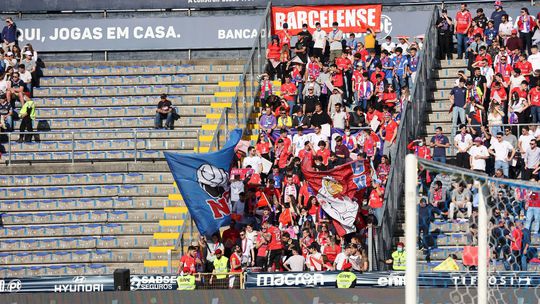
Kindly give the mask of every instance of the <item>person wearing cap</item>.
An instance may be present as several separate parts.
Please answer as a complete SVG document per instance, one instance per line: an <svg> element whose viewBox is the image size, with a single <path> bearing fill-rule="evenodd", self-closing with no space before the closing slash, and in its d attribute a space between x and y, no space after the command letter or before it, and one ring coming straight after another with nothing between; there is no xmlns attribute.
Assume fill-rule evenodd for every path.
<svg viewBox="0 0 540 304"><path fill-rule="evenodd" d="M214 253L215 254L215 258L213 262L213 270L212 272L213 274L210 279L210 284L212 285L214 280L214 276L216 278L218 282L215 282L221 286L224 284L224 281L227 277L226 273L228 272L228 263L229 259L223 255L223 251L220 249L216 249Z"/></svg>
<svg viewBox="0 0 540 304"><path fill-rule="evenodd" d="M491 15L490 20L493 20L494 26L494 28L498 30L499 28L499 26L502 22L502 16L507 14L503 9L502 1L498 0L494 2L494 10Z"/></svg>
<svg viewBox="0 0 540 304"><path fill-rule="evenodd" d="M10 17L9 17L5 19L6 25L4 26L1 34L0 37L2 37L2 47L6 53L7 52L10 51L17 43L17 27L12 18Z"/></svg>
<svg viewBox="0 0 540 304"><path fill-rule="evenodd" d="M490 155L487 148L483 145L483 141L481 137L476 137L474 140L474 144L468 151L470 158L470 166L471 170L477 171L485 173L486 171L486 160L489 159Z"/></svg>
<svg viewBox="0 0 540 304"><path fill-rule="evenodd" d="M506 45L507 40L511 35L514 28L512 23L509 21L509 17L506 13L501 16L501 22L499 25L498 29L500 44L502 45Z"/></svg>
<svg viewBox="0 0 540 304"><path fill-rule="evenodd" d="M332 31L328 33L328 40L330 44L330 63L334 63L335 59L341 56L343 49L342 43L343 37L343 32L339 29L338 24L339 26L338 22L333 22L332 25Z"/></svg>
<svg viewBox="0 0 540 304"><path fill-rule="evenodd" d="M36 62L34 58L33 59L33 54L30 50L26 50L24 53L24 58L25 59L21 60L20 64L24 64L26 68L26 70L30 72L31 73L35 73L36 69Z"/></svg>
<svg viewBox="0 0 540 304"><path fill-rule="evenodd" d="M512 52L515 50L522 50L524 47L522 43L522 40L517 36L518 32L516 29L513 29L512 28L510 37L507 38L505 44L508 51Z"/></svg>
<svg viewBox="0 0 540 304"><path fill-rule="evenodd" d="M9 67L14 68L17 66L17 61L14 57L14 53L10 51L8 51L7 53L6 51L3 61L3 65L6 72Z"/></svg>
<svg viewBox="0 0 540 304"><path fill-rule="evenodd" d="M165 129L173 129L174 117L175 111L171 101L168 99L166 94L160 94L160 100L157 105L154 125L156 129L161 129L163 126L163 120L166 119L165 125Z"/></svg>
<svg viewBox="0 0 540 304"><path fill-rule="evenodd" d="M398 242L397 244L396 251L395 251L391 254L391 258L386 260L385 263L388 264L392 265L392 269L395 271L405 271L406 269L406 261L407 257L406 253L404 249L405 246L403 242Z"/></svg>
<svg viewBox="0 0 540 304"><path fill-rule="evenodd" d="M313 48L313 55L320 59L322 63L323 61L323 56L325 52L326 45L327 39L327 34L321 27L321 25L318 21L315 25L316 29L313 34L312 33L314 43Z"/></svg>
<svg viewBox="0 0 540 304"><path fill-rule="evenodd" d="M4 94L0 95L0 129L3 129L9 132L13 131L14 128L13 123L13 110L10 103L7 100L6 96Z"/></svg>
<svg viewBox="0 0 540 304"><path fill-rule="evenodd" d="M529 13L528 8L524 7L520 11L520 15L517 17L516 26L519 32L519 36L522 42L523 50L527 49L526 50L530 55L531 51L532 41L532 37L534 30L537 25L535 19Z"/></svg>
<svg viewBox="0 0 540 304"><path fill-rule="evenodd" d="M465 85L466 79L460 78L457 86L453 88L450 92L450 96L449 98L451 103L452 103L451 107L452 111L452 131L451 133L453 138L456 132L456 127L458 124L458 118L461 123L466 123L466 116L465 109L467 89L466 90Z"/></svg>
<svg viewBox="0 0 540 304"><path fill-rule="evenodd" d="M454 33L456 34L457 41L457 45L458 59L463 59L463 55L466 51L467 39L467 35L471 25L472 17L470 13L467 8L467 4L463 3L460 7L460 11L456 12Z"/></svg>

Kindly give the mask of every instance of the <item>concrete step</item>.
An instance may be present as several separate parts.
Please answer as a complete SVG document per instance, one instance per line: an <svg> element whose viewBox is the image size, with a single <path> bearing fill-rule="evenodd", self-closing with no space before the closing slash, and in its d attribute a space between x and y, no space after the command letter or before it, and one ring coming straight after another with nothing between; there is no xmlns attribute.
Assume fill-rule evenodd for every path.
<svg viewBox="0 0 540 304"><path fill-rule="evenodd" d="M429 124L440 123L451 123L452 117L452 113L445 112L443 111L439 111L441 112L430 113L428 114L428 118Z"/></svg>
<svg viewBox="0 0 540 304"><path fill-rule="evenodd" d="M441 69L454 68L465 68L467 67L467 63L465 60L461 59L462 60L456 59L452 60L441 60L439 61L440 67Z"/></svg>

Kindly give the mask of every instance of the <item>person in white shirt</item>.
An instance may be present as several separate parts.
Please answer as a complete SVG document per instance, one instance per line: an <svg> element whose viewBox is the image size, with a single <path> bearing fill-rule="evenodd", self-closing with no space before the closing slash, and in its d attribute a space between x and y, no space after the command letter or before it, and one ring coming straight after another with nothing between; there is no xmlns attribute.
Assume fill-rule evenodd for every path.
<svg viewBox="0 0 540 304"><path fill-rule="evenodd" d="M309 135L304 134L303 131L303 127L299 126L298 128L297 126L297 134L293 135L292 144L294 152L294 156L298 156L299 152L305 147L305 142L310 140L310 139Z"/></svg>
<svg viewBox="0 0 540 304"><path fill-rule="evenodd" d="M496 140L490 145L489 151L491 155L495 156L495 170L502 169L505 177L509 177L509 164L513 159L515 154L515 150L509 142L503 140L503 132L498 132L496 136Z"/></svg>
<svg viewBox="0 0 540 304"><path fill-rule="evenodd" d="M231 187L231 197L230 197L232 202L238 201L240 198L240 194L244 192L244 184L242 180L240 180L240 175L236 174L232 176L230 189Z"/></svg>
<svg viewBox="0 0 540 304"><path fill-rule="evenodd" d="M480 67L481 75L485 76L487 81L486 84L487 88L490 88L494 78L495 73L494 72L493 68L488 63L488 62L487 58L484 58L483 61L484 62L483 66Z"/></svg>
<svg viewBox="0 0 540 304"><path fill-rule="evenodd" d="M529 55L527 60L531 63L533 72L534 71L540 69L540 54L537 45L533 45L531 48L531 55Z"/></svg>
<svg viewBox="0 0 540 304"><path fill-rule="evenodd" d="M327 37L327 33L321 29L321 25L318 21L316 24L316 29L313 34L313 42L314 40L313 52L314 56L320 59L322 59L325 50Z"/></svg>
<svg viewBox="0 0 540 304"><path fill-rule="evenodd" d="M331 118L333 123L333 127L337 129L344 130L345 128L348 124L347 117L347 113L341 109L341 103L339 103L335 105L335 111L336 112L332 113Z"/></svg>
<svg viewBox="0 0 540 304"><path fill-rule="evenodd" d="M244 214L246 203L246 197L244 192L239 193L239 199L234 201L230 200L234 203L231 209L231 213L236 215L241 219L237 222L243 222L244 218Z"/></svg>
<svg viewBox="0 0 540 304"><path fill-rule="evenodd" d="M243 168L247 168L249 165L256 173L260 174L262 172L263 168L262 161L261 157L256 154L256 149L252 146L248 148L248 156L245 157L243 161L242 166Z"/></svg>
<svg viewBox="0 0 540 304"><path fill-rule="evenodd" d="M315 152L316 152L320 149L318 145L320 141L322 141L326 142L328 148L328 137L322 134L321 131L321 127L319 126L314 126L314 133L312 133L310 134L310 138L309 140L311 143Z"/></svg>
<svg viewBox="0 0 540 304"><path fill-rule="evenodd" d="M404 36L400 37L398 37L399 42L396 46L396 48L399 47L402 49L402 55L406 56L409 55L408 51L410 47L409 43L406 37Z"/></svg>
<svg viewBox="0 0 540 304"><path fill-rule="evenodd" d="M454 145L457 149L456 158L456 166L468 169L470 165L470 158L468 152L467 152L472 145L472 139L471 135L467 133L467 127L463 124L459 126L460 132L454 138Z"/></svg>
<svg viewBox="0 0 540 304"><path fill-rule="evenodd" d="M305 263L307 268L311 271L322 271L323 260L322 255L319 251L318 253L318 247L317 243L312 243L308 248L309 253L307 256L306 261Z"/></svg>
<svg viewBox="0 0 540 304"><path fill-rule="evenodd" d="M474 146L471 147L468 152L470 156L470 165L472 170L478 171L485 172L486 168L486 161L490 156L488 150L482 143L482 138L478 137L474 139Z"/></svg>
<svg viewBox="0 0 540 304"><path fill-rule="evenodd" d="M252 223L248 223L245 228L246 236L254 245L258 234L258 231L257 231L253 229L253 225Z"/></svg>
<svg viewBox="0 0 540 304"><path fill-rule="evenodd" d="M339 270L342 271L347 270L347 267L343 267L350 263L349 262L349 257L351 253L351 248L356 245L352 244L349 244L345 249L337 255L334 261L334 266L335 270Z"/></svg>
<svg viewBox="0 0 540 304"><path fill-rule="evenodd" d="M514 28L512 22L509 21L509 16L507 15L503 15L501 19L502 22L500 23L498 31L499 36L503 39L504 43L505 44L506 44L506 40L511 36L511 33Z"/></svg>
<svg viewBox="0 0 540 304"><path fill-rule="evenodd" d="M387 36L386 38L385 36L385 41L386 42L382 43L381 48L382 50L386 50L388 53L392 53L396 47L396 45L393 41L392 43L392 38L391 36Z"/></svg>
<svg viewBox="0 0 540 304"><path fill-rule="evenodd" d="M522 74L520 69L518 68L514 68L512 75L510 78L510 90L511 92L514 88L518 88L520 87L522 82L525 81L526 81L526 79Z"/></svg>
<svg viewBox="0 0 540 304"><path fill-rule="evenodd" d="M293 247L292 250L293 255L288 258L283 264L284 268L288 271L296 272L300 272L304 270L304 264L306 263L305 258L301 255L299 253L297 248Z"/></svg>
<svg viewBox="0 0 540 304"><path fill-rule="evenodd" d="M242 230L239 235L240 235L239 245L242 252L241 259L241 263L243 266L247 266L251 267L255 265L255 257L254 245L253 241L248 238L246 232L246 230Z"/></svg>
<svg viewBox="0 0 540 304"><path fill-rule="evenodd" d="M343 33L338 27L338 22L333 22L332 27L333 25L333 29L332 31L328 33L328 38L330 45L330 62L333 63L335 59L341 56L343 49L342 43L343 37Z"/></svg>
<svg viewBox="0 0 540 304"><path fill-rule="evenodd" d="M528 126L523 126L521 130L522 134L520 136L518 140L518 148L523 158L525 154L530 148L529 144L531 140L535 139L534 135L530 134L530 130Z"/></svg>
<svg viewBox="0 0 540 304"><path fill-rule="evenodd" d="M21 80L23 80L24 83L26 87L26 91L31 92L32 92L32 83L31 85L32 80L32 76L30 72L31 71L26 70L25 65L23 64L19 64L18 68L19 72L19 76Z"/></svg>

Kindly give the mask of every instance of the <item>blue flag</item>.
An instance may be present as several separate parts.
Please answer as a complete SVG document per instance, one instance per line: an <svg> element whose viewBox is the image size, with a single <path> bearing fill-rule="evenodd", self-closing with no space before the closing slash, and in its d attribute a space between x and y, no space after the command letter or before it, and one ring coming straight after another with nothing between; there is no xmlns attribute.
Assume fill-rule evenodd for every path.
<svg viewBox="0 0 540 304"><path fill-rule="evenodd" d="M214 233L219 231L219 228L230 223L230 183L229 174L232 161L235 153L234 149L240 140L242 133L242 129L236 129L231 132L228 141L222 150L215 152L203 154L185 154L164 152L165 156L167 162L186 205L199 231L203 235L210 236Z"/></svg>

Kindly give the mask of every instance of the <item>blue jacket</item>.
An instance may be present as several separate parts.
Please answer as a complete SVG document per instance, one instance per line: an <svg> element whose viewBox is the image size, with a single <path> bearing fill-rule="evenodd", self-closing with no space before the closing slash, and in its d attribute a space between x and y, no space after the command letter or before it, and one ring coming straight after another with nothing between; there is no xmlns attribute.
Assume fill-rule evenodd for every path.
<svg viewBox="0 0 540 304"><path fill-rule="evenodd" d="M14 25L10 27L6 26L5 25L2 31L2 41L5 40L6 40L10 43L15 42L17 38L17 28L15 24L12 24Z"/></svg>

